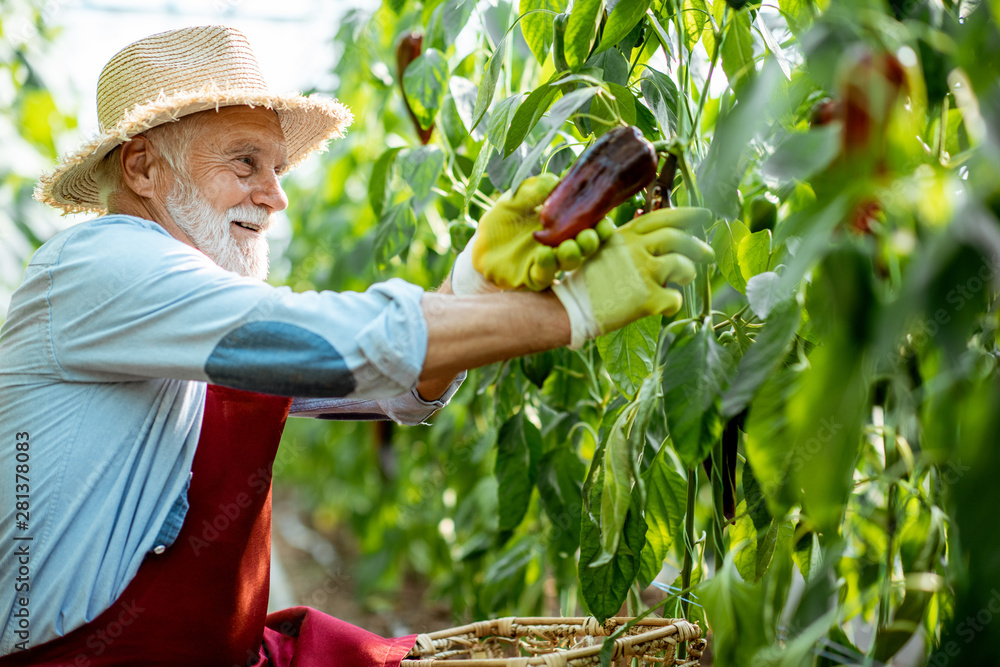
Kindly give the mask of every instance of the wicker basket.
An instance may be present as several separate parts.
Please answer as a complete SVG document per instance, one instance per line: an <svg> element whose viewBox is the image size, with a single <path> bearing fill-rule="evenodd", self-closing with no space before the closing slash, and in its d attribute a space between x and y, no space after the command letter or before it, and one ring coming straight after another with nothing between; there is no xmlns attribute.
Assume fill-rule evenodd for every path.
<svg viewBox="0 0 1000 667"><path fill-rule="evenodd" d="M401 663L401 667L525 667L531 665L543 665L547 667L578 667L586 665L599 665L599 655L604 638L632 619L628 618L609 618L603 625L593 618L504 618L480 622L427 634L418 635L415 646ZM705 644L698 626L682 619L647 618L640 621L615 641L613 664L628 664L628 659L637 658L640 665L655 665L659 667L691 667L698 664ZM687 658L680 660L676 657L676 644L687 640Z"/></svg>

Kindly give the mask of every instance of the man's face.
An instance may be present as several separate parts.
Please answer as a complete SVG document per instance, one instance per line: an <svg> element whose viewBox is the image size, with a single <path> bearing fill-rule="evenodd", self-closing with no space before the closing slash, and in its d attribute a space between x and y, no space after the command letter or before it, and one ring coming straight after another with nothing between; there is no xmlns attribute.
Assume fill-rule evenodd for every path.
<svg viewBox="0 0 1000 667"><path fill-rule="evenodd" d="M276 114L270 110L240 106L198 113L181 121L196 123L198 129L182 157L183 163L175 174L175 184L164 204L176 224L184 230L198 248L222 267L242 275L263 280L268 272L268 250L265 235L274 214L287 206L287 199L278 179L287 166L284 138Z"/></svg>

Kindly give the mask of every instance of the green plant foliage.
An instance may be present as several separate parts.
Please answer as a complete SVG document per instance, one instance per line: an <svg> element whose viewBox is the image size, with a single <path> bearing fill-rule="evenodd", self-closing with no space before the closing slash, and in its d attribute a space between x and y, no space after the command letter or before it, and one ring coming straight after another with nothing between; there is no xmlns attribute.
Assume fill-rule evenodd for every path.
<svg viewBox="0 0 1000 667"><path fill-rule="evenodd" d="M639 572L641 552L645 541L646 525L637 507L637 492L633 490L633 502L626 515L622 529L622 537L612 557L598 564L601 550L600 529L593 519L584 514L580 535L579 575L583 599L590 613L603 622L606 618L616 615L624 602L629 589ZM601 480L594 485L590 505L595 508L595 519L599 522L601 518L598 499Z"/></svg>
<svg viewBox="0 0 1000 667"><path fill-rule="evenodd" d="M647 522L646 545L641 554L641 565L638 580L641 586L648 586L659 572L672 547L682 541L681 531L685 510L687 480L673 468L665 449L656 456L643 476L647 495L645 514Z"/></svg>
<svg viewBox="0 0 1000 667"><path fill-rule="evenodd" d="M539 63L544 63L553 42L553 23L555 15L565 11L567 3L556 0L520 0L519 11L522 16L521 23L521 30L526 42Z"/></svg>
<svg viewBox="0 0 1000 667"><path fill-rule="evenodd" d="M564 42L564 52L566 61L570 68L577 69L585 62L590 53L596 37L599 25L603 18L605 4L604 0L578 0L573 3L566 27Z"/></svg>
<svg viewBox="0 0 1000 667"><path fill-rule="evenodd" d="M426 50L407 67L403 77L403 86L408 101L422 128L427 129L433 124L435 116L443 104L448 78L448 65L442 53L434 48Z"/></svg>

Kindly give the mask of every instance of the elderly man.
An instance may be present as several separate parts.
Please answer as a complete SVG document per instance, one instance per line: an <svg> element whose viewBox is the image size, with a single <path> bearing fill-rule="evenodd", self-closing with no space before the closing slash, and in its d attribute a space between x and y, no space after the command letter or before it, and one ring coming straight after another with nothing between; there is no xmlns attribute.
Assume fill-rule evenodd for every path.
<svg viewBox="0 0 1000 667"><path fill-rule="evenodd" d="M336 101L270 92L243 35L215 25L160 33L128 46L104 67L97 94L102 133L42 179L35 197L65 210L100 214L55 236L32 257L0 335L0 458L5 464L0 492L0 665L397 665L414 638L383 639L308 608L295 608L267 616L271 468L285 419L293 415L419 423L450 400L467 368L586 340L643 316L679 309L681 296L664 284L692 280L695 262L711 259L711 249L677 228L670 212L645 216L621 228L580 268L549 289L558 267L551 250L532 241L536 209L556 179L538 178L498 200L438 294L393 279L361 293L296 293L267 285L266 232L287 201L279 180L284 173L349 125L351 113Z"/></svg>

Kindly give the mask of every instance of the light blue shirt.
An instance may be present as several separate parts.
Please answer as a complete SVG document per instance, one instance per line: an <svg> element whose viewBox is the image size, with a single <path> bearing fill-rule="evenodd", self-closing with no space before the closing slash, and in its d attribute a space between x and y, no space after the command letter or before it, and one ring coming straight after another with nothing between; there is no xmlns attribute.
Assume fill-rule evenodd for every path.
<svg viewBox="0 0 1000 667"><path fill-rule="evenodd" d="M85 624L111 606L135 575L147 553L174 540L187 510L186 491L201 425L207 383L294 397L292 414L335 419L392 419L401 423L419 423L448 401L461 382L460 377L438 401L423 401L414 390L426 353L427 327L419 304L424 290L397 279L374 285L364 293L294 292L224 271L200 252L174 239L158 223L116 214L77 225L57 235L35 253L13 298L0 338L0 655L43 643Z"/></svg>

